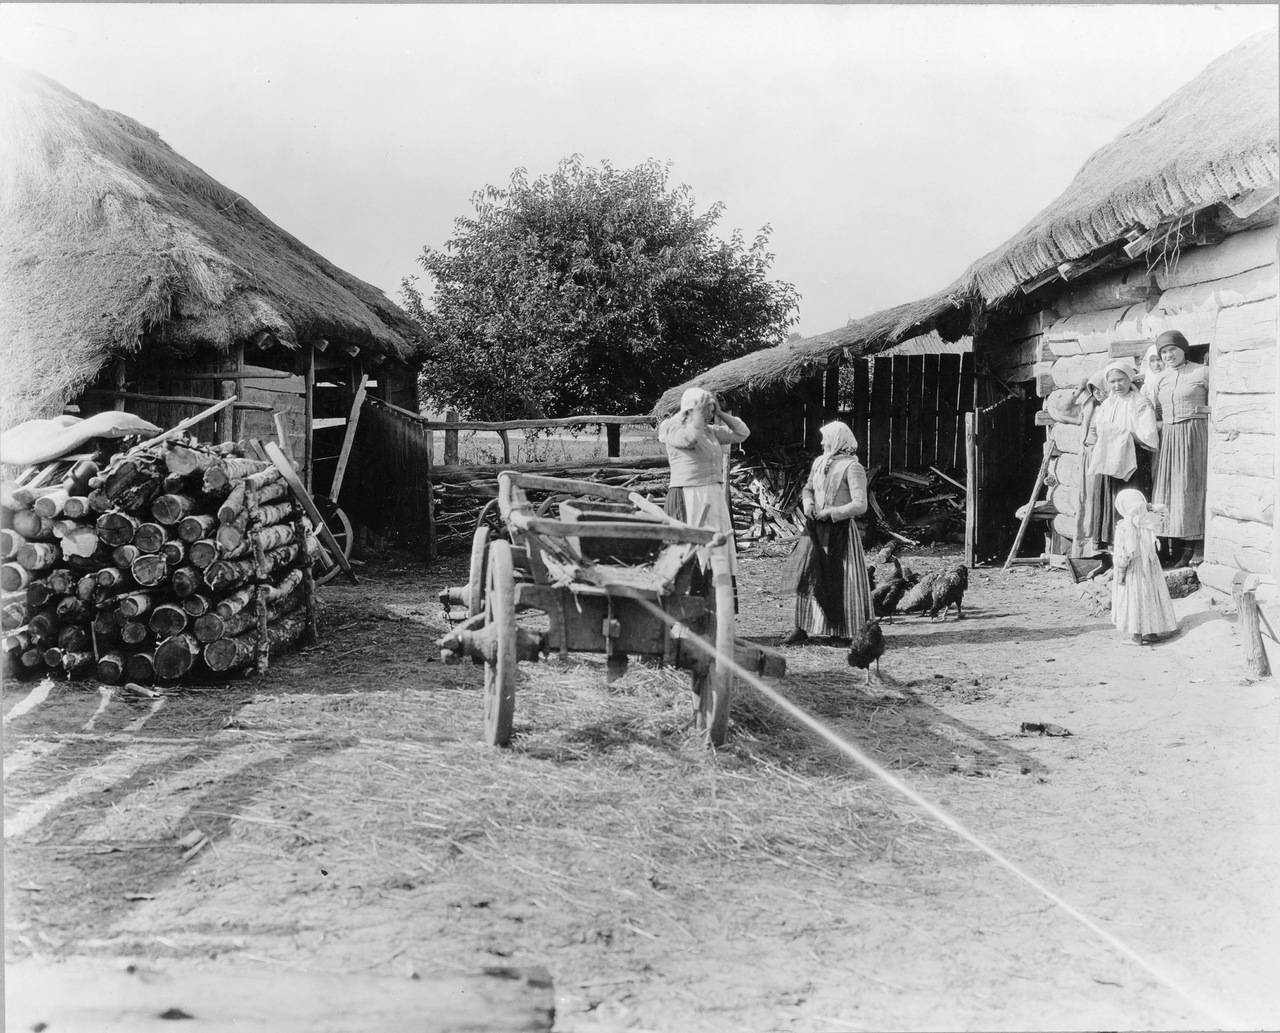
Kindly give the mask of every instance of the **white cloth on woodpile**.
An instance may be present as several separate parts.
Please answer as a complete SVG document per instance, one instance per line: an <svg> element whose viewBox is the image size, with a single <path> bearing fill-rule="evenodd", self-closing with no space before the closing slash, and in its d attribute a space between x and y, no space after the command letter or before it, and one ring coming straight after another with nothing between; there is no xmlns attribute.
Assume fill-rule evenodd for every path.
<svg viewBox="0 0 1280 1033"><path fill-rule="evenodd" d="M1115 506L1122 518L1116 524L1113 550L1112 621L1118 630L1129 635L1164 635L1177 630L1178 624L1172 601L1156 550L1157 522L1149 510L1143 494L1135 489L1124 489L1116 495Z"/></svg>
<svg viewBox="0 0 1280 1033"><path fill-rule="evenodd" d="M27 466L43 463L74 452L94 438L119 438L136 435L152 436L161 432L161 427L131 413L113 410L96 414L87 418L65 415L50 419L32 420L19 424L0 434L0 464Z"/></svg>

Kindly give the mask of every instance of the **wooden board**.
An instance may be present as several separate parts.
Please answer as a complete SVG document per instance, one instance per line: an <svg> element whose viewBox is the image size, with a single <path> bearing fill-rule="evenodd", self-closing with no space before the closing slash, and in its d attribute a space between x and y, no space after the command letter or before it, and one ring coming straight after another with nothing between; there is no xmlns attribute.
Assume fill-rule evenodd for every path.
<svg viewBox="0 0 1280 1033"><path fill-rule="evenodd" d="M1213 402L1213 426L1216 431L1226 434L1234 433L1273 434L1276 423L1276 396L1274 392L1265 394L1226 394L1218 391Z"/></svg>
<svg viewBox="0 0 1280 1033"><path fill-rule="evenodd" d="M349 1033L449 1033L478 1030L494 1033L533 1033L553 1028L554 986L544 969L495 969L482 974L410 978L282 972L248 974L238 971L160 971L133 967L133 971L90 961L74 961L51 965L25 961L6 966L6 1024L12 1030L46 1029L65 1033L170 1033L188 1020L192 1029L214 1033L315 1033L322 1030Z"/></svg>
<svg viewBox="0 0 1280 1033"><path fill-rule="evenodd" d="M1276 260L1276 235L1274 226L1266 226L1233 235L1219 244L1182 251L1173 265L1167 269L1162 262L1153 270L1159 286L1164 290L1230 277L1249 270L1273 264Z"/></svg>
<svg viewBox="0 0 1280 1033"><path fill-rule="evenodd" d="M939 447L938 442L938 420L941 359L940 355L926 355L921 357L923 361L921 409L921 450L918 462L920 470L938 464Z"/></svg>
<svg viewBox="0 0 1280 1033"><path fill-rule="evenodd" d="M1241 434L1229 435L1217 433L1215 429L1210 435L1211 469L1216 473L1235 474L1260 478L1274 477L1275 465L1275 436L1270 434Z"/></svg>
<svg viewBox="0 0 1280 1033"><path fill-rule="evenodd" d="M962 355L943 355L939 357L939 382L937 406L937 448L936 465L945 472L952 472L963 468L964 457L963 442L963 419L961 414L967 407L960 405Z"/></svg>
<svg viewBox="0 0 1280 1033"><path fill-rule="evenodd" d="M878 466L887 472L890 459L890 444L889 425L887 419L875 420L876 414L889 414L891 407L891 390L892 360L888 358L871 359L871 402L870 409L874 420L867 449L868 468Z"/></svg>
<svg viewBox="0 0 1280 1033"><path fill-rule="evenodd" d="M850 425L860 443L860 455L865 463L869 463L870 442L869 427L869 419L871 407L869 361L859 359L852 362L853 388L851 418Z"/></svg>
<svg viewBox="0 0 1280 1033"><path fill-rule="evenodd" d="M921 457L923 445L923 430L925 415L923 406L924 388L924 364L925 356L921 355L906 356L907 374L907 420L905 430L905 442L904 469L911 471L922 469Z"/></svg>
<svg viewBox="0 0 1280 1033"><path fill-rule="evenodd" d="M908 436L910 393L911 382L908 365L899 361L890 360L891 397L890 450L888 470L901 470L908 469Z"/></svg>
<svg viewBox="0 0 1280 1033"><path fill-rule="evenodd" d="M1220 310L1217 314L1214 337L1217 352L1223 353L1262 348L1275 348L1277 341L1277 302L1275 298Z"/></svg>

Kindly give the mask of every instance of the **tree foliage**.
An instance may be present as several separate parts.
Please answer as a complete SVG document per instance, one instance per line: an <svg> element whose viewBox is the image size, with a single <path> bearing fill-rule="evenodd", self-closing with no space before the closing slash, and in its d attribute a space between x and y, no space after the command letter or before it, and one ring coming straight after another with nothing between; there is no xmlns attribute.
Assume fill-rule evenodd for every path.
<svg viewBox="0 0 1280 1033"><path fill-rule="evenodd" d="M508 419L647 412L664 390L722 361L783 341L799 300L792 285L768 280L767 225L748 247L737 229L726 242L713 235L723 204L697 215L689 187L667 188L667 167L653 159L631 170L586 167L576 155L561 162L554 173L529 182L525 169L517 169L505 191L489 185L472 196L474 216L455 219L455 234L442 251L426 247L418 261L432 280L428 301L412 276L401 284L405 307L423 324L429 347L422 382L424 396L474 419Z"/></svg>

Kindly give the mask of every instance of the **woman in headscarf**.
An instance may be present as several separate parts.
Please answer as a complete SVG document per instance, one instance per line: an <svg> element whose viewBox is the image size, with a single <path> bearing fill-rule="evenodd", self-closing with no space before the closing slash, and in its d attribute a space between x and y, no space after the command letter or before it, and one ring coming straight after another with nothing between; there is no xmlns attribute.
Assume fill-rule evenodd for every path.
<svg viewBox="0 0 1280 1033"><path fill-rule="evenodd" d="M1153 343L1147 350L1144 356L1140 394L1155 406L1158 421L1161 417L1158 395L1158 390L1160 375L1164 368L1158 344Z"/></svg>
<svg viewBox="0 0 1280 1033"><path fill-rule="evenodd" d="M690 388L683 393L679 412L660 423L657 437L666 447L670 470L670 485L666 502L666 512L677 520L722 531L729 535L731 564L733 560L733 532L732 517L724 487L724 446L745 440L750 432L745 423L722 409L714 395L702 388Z"/></svg>
<svg viewBox="0 0 1280 1033"><path fill-rule="evenodd" d="M1152 454L1158 445L1158 432L1154 408L1133 386L1134 370L1127 362L1113 361L1103 371L1108 396L1097 406L1092 423L1097 435L1086 470L1087 497L1085 535L1102 553L1109 553L1113 542L1116 513L1114 506L1118 492L1130 486L1145 493L1150 493Z"/></svg>
<svg viewBox="0 0 1280 1033"><path fill-rule="evenodd" d="M1122 519L1116 525L1113 559L1114 567L1111 614L1113 623L1122 634L1131 635L1134 644L1140 645L1177 630L1178 624L1171 597L1156 554L1156 523L1144 496L1136 489L1126 488L1116 494L1115 506Z"/></svg>
<svg viewBox="0 0 1280 1033"><path fill-rule="evenodd" d="M866 473L856 454L858 443L851 429L842 422L832 422L821 428L822 455L815 459L801 496L807 534L801 538L789 564L789 575L796 595L795 628L782 644L795 645L815 636L850 640L872 615L869 580L860 536L853 518L865 513L868 502Z"/></svg>
<svg viewBox="0 0 1280 1033"><path fill-rule="evenodd" d="M1163 425L1153 498L1155 505L1167 507L1166 523L1162 535L1168 539L1167 555L1173 559L1175 567L1185 567L1190 563L1205 531L1205 508L1207 479L1209 371L1207 366L1188 361L1189 345L1185 336L1177 331L1166 331L1155 339L1165 366L1158 383L1158 396Z"/></svg>

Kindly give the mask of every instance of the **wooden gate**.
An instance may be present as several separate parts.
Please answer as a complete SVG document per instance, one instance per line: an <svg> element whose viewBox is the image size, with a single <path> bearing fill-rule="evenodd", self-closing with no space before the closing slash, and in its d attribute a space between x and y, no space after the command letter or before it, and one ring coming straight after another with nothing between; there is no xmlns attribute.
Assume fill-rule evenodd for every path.
<svg viewBox="0 0 1280 1033"><path fill-rule="evenodd" d="M1017 532L1016 509L1024 503L1029 484L1024 484L1020 475L1026 460L1026 401L1011 395L990 406L978 409L967 415L965 436L968 455L967 502L965 548L965 563L970 566L1003 561Z"/></svg>

